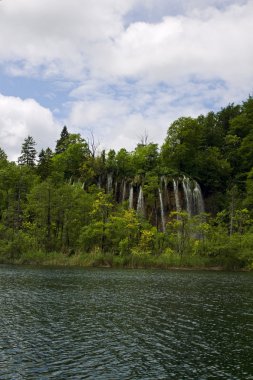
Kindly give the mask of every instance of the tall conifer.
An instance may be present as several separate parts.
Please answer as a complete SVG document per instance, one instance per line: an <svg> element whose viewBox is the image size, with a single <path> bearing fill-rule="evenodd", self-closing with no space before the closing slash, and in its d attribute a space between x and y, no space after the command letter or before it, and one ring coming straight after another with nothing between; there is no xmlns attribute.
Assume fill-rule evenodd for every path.
<svg viewBox="0 0 253 380"><path fill-rule="evenodd" d="M33 138L34 137L28 136L29 137L25 138L23 145L22 143L21 155L18 159L19 166L20 165L35 166L36 155L37 153L35 147L36 143Z"/></svg>
<svg viewBox="0 0 253 380"><path fill-rule="evenodd" d="M60 135L60 139L58 140L57 140L56 144L55 153L57 154L62 153L66 150L68 143L69 133L66 126L64 126L62 130Z"/></svg>

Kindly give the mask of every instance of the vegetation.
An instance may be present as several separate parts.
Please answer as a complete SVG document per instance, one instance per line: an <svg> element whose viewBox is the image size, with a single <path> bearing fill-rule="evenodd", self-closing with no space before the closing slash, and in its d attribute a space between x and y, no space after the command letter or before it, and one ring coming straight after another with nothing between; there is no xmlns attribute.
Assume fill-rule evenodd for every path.
<svg viewBox="0 0 253 380"><path fill-rule="evenodd" d="M37 155L33 138L29 135L24 141L18 163L9 162L5 152L0 147L0 262L76 265L96 265L138 267L169 267L173 266L200 267L210 266L234 269L243 268L253 269L253 98L249 97L241 106L232 104L216 113L212 112L195 118L181 117L170 126L164 144L159 148L155 143L148 143L147 137L130 153L123 148L118 151L98 152L93 136L91 142L87 142L78 134L73 134L64 126L54 152L49 148L44 149ZM205 201L205 214L188 213L182 209L166 209L164 226L161 220L161 178L179 178L184 176L196 180L202 189ZM138 209L136 195L134 205L129 205L130 185L142 189L145 200L145 210Z"/></svg>

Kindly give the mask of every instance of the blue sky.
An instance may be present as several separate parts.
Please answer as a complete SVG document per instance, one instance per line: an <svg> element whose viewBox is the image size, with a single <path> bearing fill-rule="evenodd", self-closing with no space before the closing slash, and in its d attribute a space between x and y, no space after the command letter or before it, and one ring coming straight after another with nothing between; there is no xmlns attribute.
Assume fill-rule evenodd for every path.
<svg viewBox="0 0 253 380"><path fill-rule="evenodd" d="M253 0L208 0L204 2L199 0L97 0L92 2L87 0L42 0L1 0L0 8L0 145L14 161L19 154L21 145L29 133L37 141L37 151L48 146L53 148L62 128L66 124L70 132L78 132L85 138L89 138L91 131L103 149L126 147L132 151L144 134L148 134L149 140L161 144L165 137L170 123L180 116L195 116L212 110L216 111L230 103L242 102L252 93L253 73Z"/></svg>

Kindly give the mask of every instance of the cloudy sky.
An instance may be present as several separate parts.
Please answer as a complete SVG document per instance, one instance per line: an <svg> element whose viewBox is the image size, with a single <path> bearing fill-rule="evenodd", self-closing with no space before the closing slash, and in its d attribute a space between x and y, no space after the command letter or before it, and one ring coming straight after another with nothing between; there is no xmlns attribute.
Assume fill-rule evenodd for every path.
<svg viewBox="0 0 253 380"><path fill-rule="evenodd" d="M38 150L49 146L53 148L62 128L66 124L70 132L77 132L86 138L90 136L91 131L106 149L125 147L131 151L143 135L147 134L150 141L161 143L171 122L180 116L195 116L212 110L216 111L230 103L243 101L252 93L253 75L253 0L58 0L0 0L0 145L8 155L9 159L17 159L23 139L30 134L36 141Z"/></svg>

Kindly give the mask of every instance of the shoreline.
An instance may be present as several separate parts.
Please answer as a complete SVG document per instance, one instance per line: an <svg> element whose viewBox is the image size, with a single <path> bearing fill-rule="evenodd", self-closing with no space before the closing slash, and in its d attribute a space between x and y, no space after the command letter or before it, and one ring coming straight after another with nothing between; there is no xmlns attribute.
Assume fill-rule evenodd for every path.
<svg viewBox="0 0 253 380"><path fill-rule="evenodd" d="M225 259L214 257L205 257L197 255L186 255L181 256L177 254L169 254L163 253L159 255L153 255L145 252L137 254L127 255L116 255L112 253L103 253L99 251L88 253L77 253L70 255L65 253L37 251L29 251L13 257L6 255L0 256L0 265L20 265L44 267L75 267L84 268L141 269L153 269L176 270L188 271L192 270L211 271L253 271L252 265L247 266L237 261L230 261Z"/></svg>
<svg viewBox="0 0 253 380"><path fill-rule="evenodd" d="M221 266L185 266L187 265L177 266L161 265L157 266L153 265L136 265L132 266L128 265L93 265L95 264L87 265L66 263L52 262L37 262L33 261L25 262L6 261L4 262L0 262L0 266L17 266L21 267L24 266L28 267L45 268L73 268L96 269L113 269L136 270L155 270L178 271L194 271L227 272L252 272L252 270L245 268L239 268L229 269L225 267Z"/></svg>

